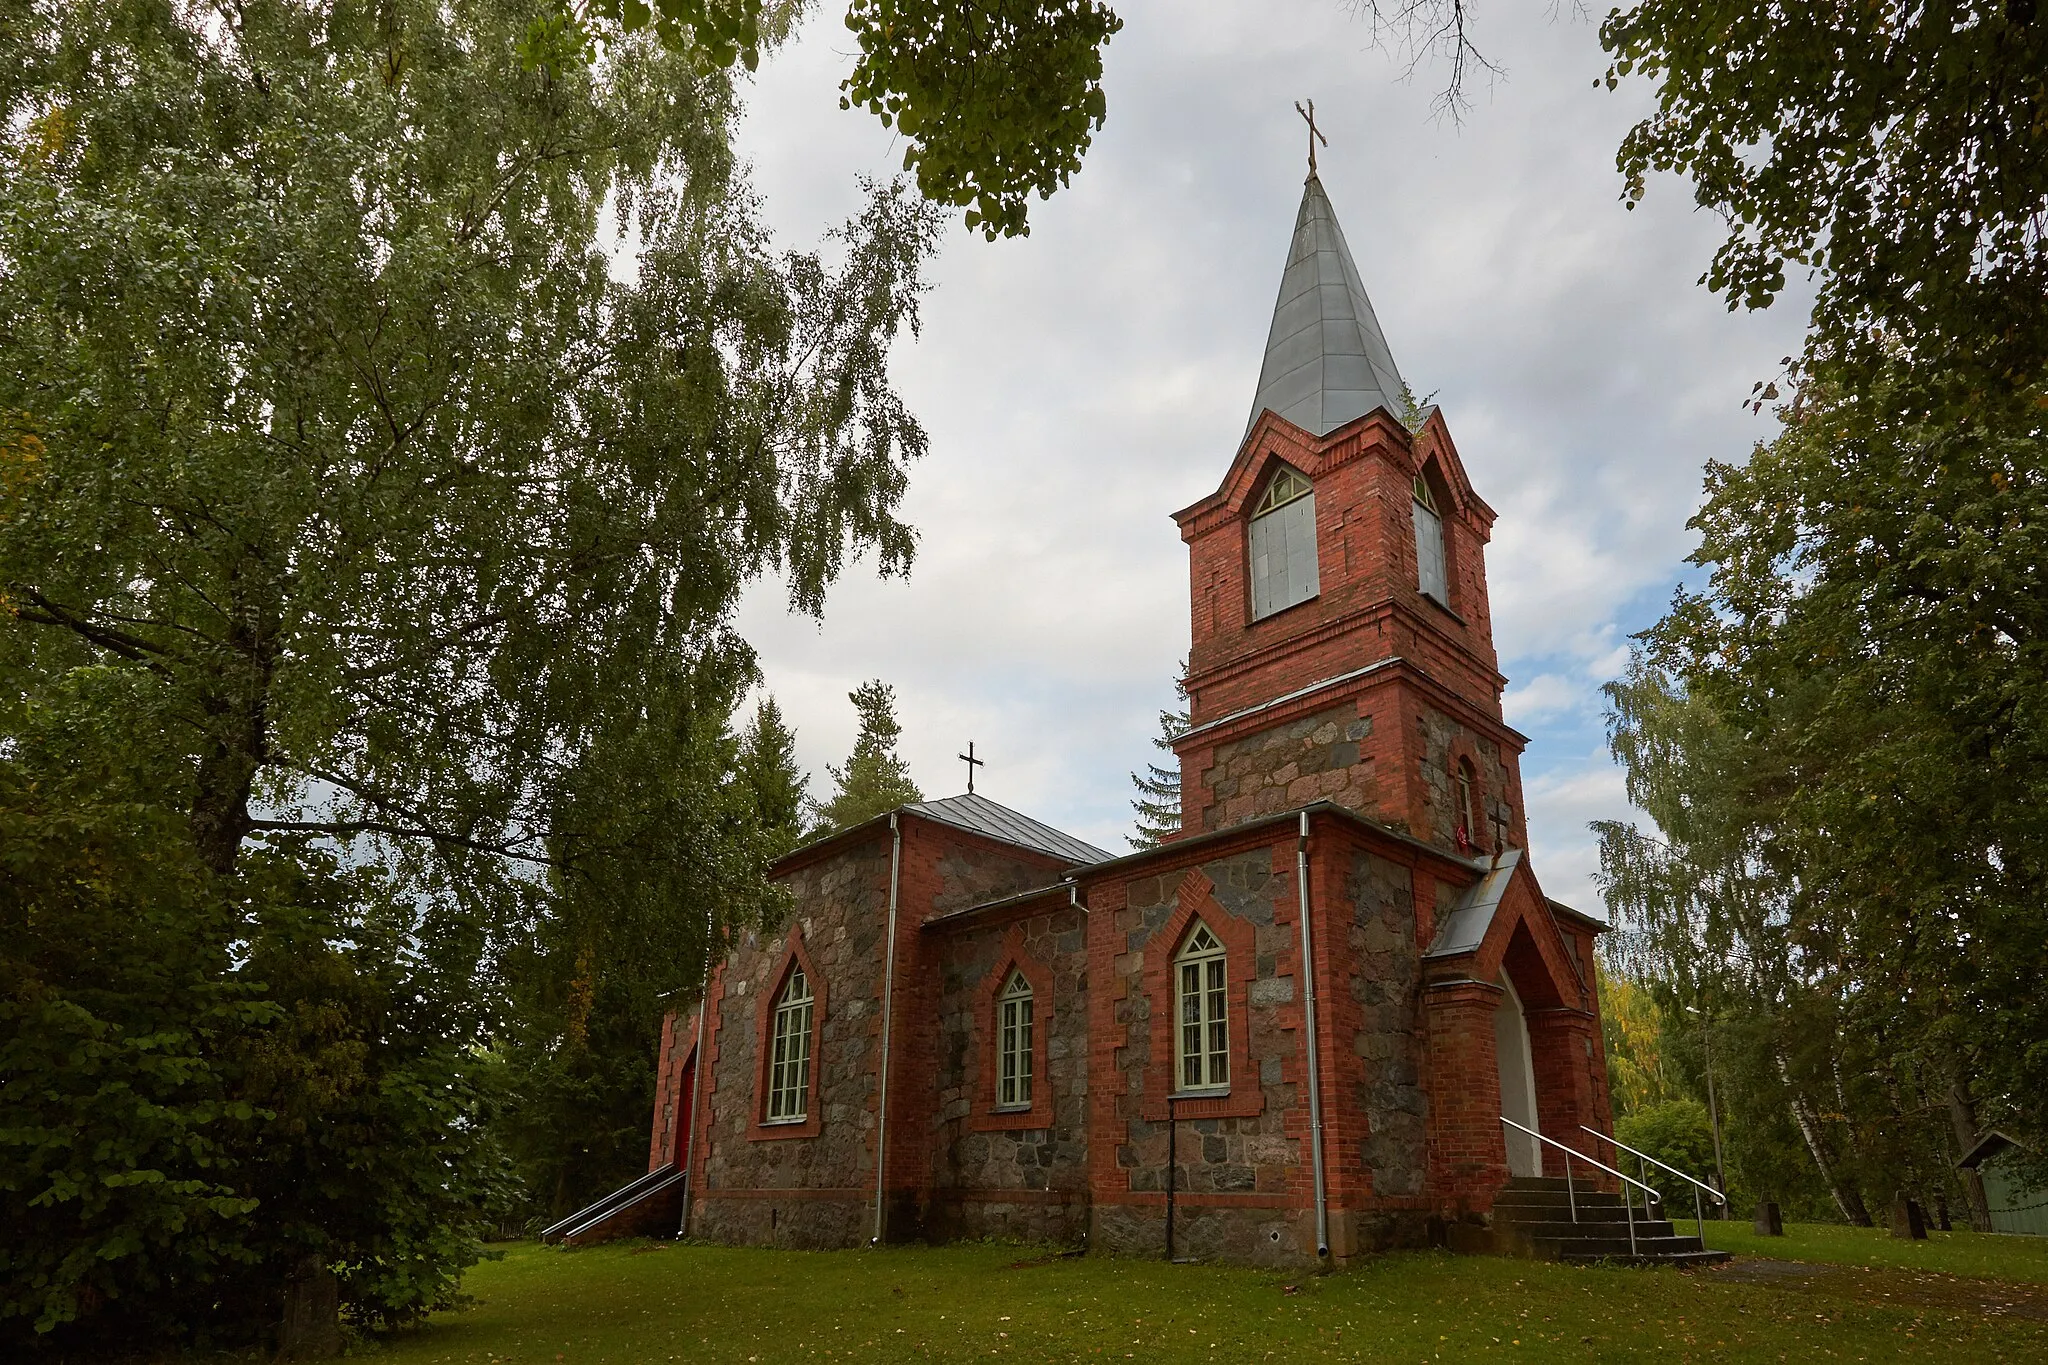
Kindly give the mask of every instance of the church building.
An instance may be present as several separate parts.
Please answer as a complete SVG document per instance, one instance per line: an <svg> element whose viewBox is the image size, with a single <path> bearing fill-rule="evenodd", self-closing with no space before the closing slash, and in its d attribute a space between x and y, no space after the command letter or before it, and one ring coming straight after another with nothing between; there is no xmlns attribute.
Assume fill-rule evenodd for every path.
<svg viewBox="0 0 2048 1365"><path fill-rule="evenodd" d="M1529 859L1519 760L1526 738L1504 723L1484 558L1495 514L1472 486L1441 411L1406 412L1402 382L1322 184L1311 170L1298 213L1248 427L1210 495L1173 514L1190 554L1190 728L1175 745L1183 781L1182 831L1157 849L1114 856L976 794L919 802L797 848L773 870L795 904L785 924L733 940L705 995L666 1020L647 1182L672 1230L730 1243L818 1248L995 1234L1123 1253L1244 1262L1302 1266L1430 1240L1486 1214L1509 1176L1563 1175L1558 1153L1529 1132L1592 1155L1612 1121L1593 968L1598 921L1545 897Z"/></svg>

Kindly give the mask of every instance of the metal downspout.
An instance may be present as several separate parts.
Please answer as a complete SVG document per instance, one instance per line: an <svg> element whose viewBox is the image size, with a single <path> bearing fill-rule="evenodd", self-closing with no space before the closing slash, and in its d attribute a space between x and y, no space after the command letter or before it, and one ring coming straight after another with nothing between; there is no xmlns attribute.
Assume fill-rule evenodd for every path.
<svg viewBox="0 0 2048 1365"><path fill-rule="evenodd" d="M1320 1043L1317 1018L1313 939L1311 927L1308 858L1309 816L1306 810L1301 812L1297 852L1297 874L1308 1081L1312 1135L1312 1158L1316 1220L1317 1254L1320 1260L1329 1256L1328 1206L1324 1149L1324 1132L1320 1078Z"/></svg>
<svg viewBox="0 0 2048 1365"><path fill-rule="evenodd" d="M882 1010L882 1027L878 1082L876 1184L873 1234L870 1246L880 1246L884 1234L887 1114L893 1013L893 986L902 840L898 813L892 812L889 818L892 840Z"/></svg>
<svg viewBox="0 0 2048 1365"><path fill-rule="evenodd" d="M695 1055L687 1121L689 1126L688 1147L683 1156L682 1209L677 1232L679 1238L687 1237L691 1213L691 1201L694 1182L694 1154L699 1134L694 1125L699 1103L706 1055L705 1037L709 989L712 972L713 936L715 925L714 913L707 911L706 959L701 987L696 1032L693 1049Z"/></svg>

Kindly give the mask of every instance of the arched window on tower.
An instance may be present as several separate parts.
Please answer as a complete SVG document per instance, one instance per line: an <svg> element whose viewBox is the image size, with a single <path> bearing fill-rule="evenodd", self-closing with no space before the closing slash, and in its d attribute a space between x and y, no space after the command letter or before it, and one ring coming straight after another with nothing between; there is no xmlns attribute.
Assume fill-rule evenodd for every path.
<svg viewBox="0 0 2048 1365"><path fill-rule="evenodd" d="M1460 849L1469 849L1477 846L1479 806L1477 801L1475 775L1469 760L1459 759L1455 777L1455 841Z"/></svg>
<svg viewBox="0 0 2048 1365"><path fill-rule="evenodd" d="M1419 591L1445 606L1449 607L1443 528L1440 514L1427 480L1419 472L1413 483L1413 515L1417 552Z"/></svg>
<svg viewBox="0 0 2048 1365"><path fill-rule="evenodd" d="M1259 619L1317 595L1319 588L1314 491L1309 479L1284 464L1272 479L1254 509L1250 525L1249 542L1253 620Z"/></svg>

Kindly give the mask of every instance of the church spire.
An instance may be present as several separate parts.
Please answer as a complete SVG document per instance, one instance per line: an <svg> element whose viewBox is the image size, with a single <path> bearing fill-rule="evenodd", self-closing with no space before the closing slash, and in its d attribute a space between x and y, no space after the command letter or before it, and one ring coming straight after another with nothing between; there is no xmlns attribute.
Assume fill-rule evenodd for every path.
<svg viewBox="0 0 2048 1365"><path fill-rule="evenodd" d="M1267 408L1318 437L1376 408L1385 407L1398 418L1403 384L1319 177L1312 170L1306 182L1270 331L1250 422Z"/></svg>

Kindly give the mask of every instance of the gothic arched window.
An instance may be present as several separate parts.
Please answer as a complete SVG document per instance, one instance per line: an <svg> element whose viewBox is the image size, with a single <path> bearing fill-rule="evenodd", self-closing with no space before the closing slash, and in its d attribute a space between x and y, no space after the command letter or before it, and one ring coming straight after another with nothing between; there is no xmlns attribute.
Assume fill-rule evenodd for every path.
<svg viewBox="0 0 2048 1365"><path fill-rule="evenodd" d="M813 995L803 967L794 964L775 1007L771 1034L772 1048L766 1121L771 1123L800 1122L807 1116L811 1055Z"/></svg>
<svg viewBox="0 0 2048 1365"><path fill-rule="evenodd" d="M1449 607L1443 527L1440 514L1427 480L1419 472L1413 483L1413 515L1417 552L1419 591L1445 606Z"/></svg>
<svg viewBox="0 0 2048 1365"><path fill-rule="evenodd" d="M1033 991L1022 971L1014 968L998 1000L999 1065L997 1103L1001 1109L1027 1109L1032 1105L1034 1004Z"/></svg>
<svg viewBox="0 0 2048 1365"><path fill-rule="evenodd" d="M1227 1008L1226 951L1209 929L1198 921L1176 960L1181 1091L1228 1088L1229 1082L1229 1030Z"/></svg>
<svg viewBox="0 0 2048 1365"><path fill-rule="evenodd" d="M1249 544L1253 619L1259 619L1314 596L1319 592L1314 490L1308 479L1290 467L1282 466L1270 482L1254 509L1250 523Z"/></svg>

